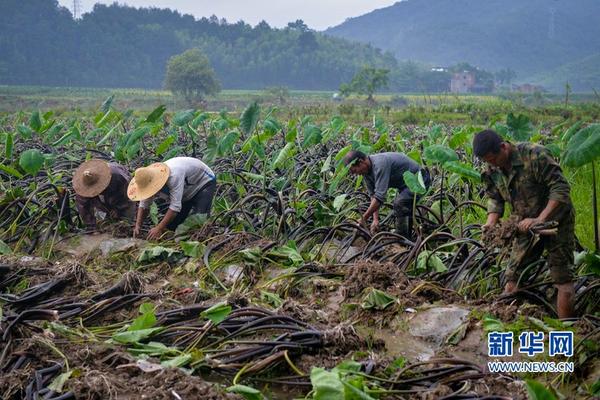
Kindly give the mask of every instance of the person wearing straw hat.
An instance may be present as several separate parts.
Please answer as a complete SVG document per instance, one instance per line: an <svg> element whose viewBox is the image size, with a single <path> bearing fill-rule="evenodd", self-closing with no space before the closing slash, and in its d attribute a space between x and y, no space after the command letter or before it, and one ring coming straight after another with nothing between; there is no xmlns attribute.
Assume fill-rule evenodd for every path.
<svg viewBox="0 0 600 400"><path fill-rule="evenodd" d="M148 232L148 239L156 241L167 229L173 230L184 221L190 212L209 215L216 188L216 177L213 171L199 159L188 157L176 157L161 163L156 163L137 169L128 187L127 195L131 200L140 201L134 231L134 237L139 236L142 224L148 214L149 209L156 195L169 200L169 207L163 219L153 228Z"/></svg>
<svg viewBox="0 0 600 400"><path fill-rule="evenodd" d="M111 219L119 219L126 218L134 220L136 204L127 198L127 188L131 177L127 169L122 165L99 159L92 159L81 164L76 170L73 176L73 187L76 194L75 199L77 208L81 219L87 228L94 228L96 224L95 210L105 212Z"/></svg>

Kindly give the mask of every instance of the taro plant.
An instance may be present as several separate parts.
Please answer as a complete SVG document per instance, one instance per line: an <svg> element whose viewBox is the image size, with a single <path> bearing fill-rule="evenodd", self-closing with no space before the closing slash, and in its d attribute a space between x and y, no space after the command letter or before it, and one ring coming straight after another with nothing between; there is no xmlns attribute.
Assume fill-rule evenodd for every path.
<svg viewBox="0 0 600 400"><path fill-rule="evenodd" d="M591 163L592 175L592 205L593 213L594 235L595 250L598 251L600 248L600 239L598 227L597 193L595 163L596 159L600 158L600 124L592 124L575 133L573 136L569 138L563 158L563 162L565 166L573 168L578 168Z"/></svg>

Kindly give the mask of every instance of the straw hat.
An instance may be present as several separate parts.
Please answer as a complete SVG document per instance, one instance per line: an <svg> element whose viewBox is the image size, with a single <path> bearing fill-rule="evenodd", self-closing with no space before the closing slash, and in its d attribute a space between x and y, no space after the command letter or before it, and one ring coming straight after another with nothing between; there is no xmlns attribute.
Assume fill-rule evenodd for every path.
<svg viewBox="0 0 600 400"><path fill-rule="evenodd" d="M130 199L134 201L139 201L147 199L153 196L160 191L167 181L169 177L170 171L169 167L164 163L155 163L146 167L138 168L135 173L129 184L127 194Z"/></svg>
<svg viewBox="0 0 600 400"><path fill-rule="evenodd" d="M95 197L102 193L109 186L112 176L110 166L106 161L99 159L92 159L81 164L76 170L73 176L73 187L76 193L81 196L90 198Z"/></svg>

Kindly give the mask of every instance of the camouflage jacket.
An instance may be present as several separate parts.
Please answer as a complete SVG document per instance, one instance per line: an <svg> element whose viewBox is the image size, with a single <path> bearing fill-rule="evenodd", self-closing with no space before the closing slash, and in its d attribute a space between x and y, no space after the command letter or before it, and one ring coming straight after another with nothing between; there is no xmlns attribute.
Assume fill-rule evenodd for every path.
<svg viewBox="0 0 600 400"><path fill-rule="evenodd" d="M506 201L511 205L512 213L517 215L521 218L536 218L546 206L550 199L560 202L562 206L557 211L557 215L549 216L558 221L564 216L569 215L572 208L572 203L570 197L570 187L560 168L559 164L552 158L547 149L542 146L529 143L518 143L513 145L510 158L511 168L507 176L500 168L490 166L482 175L482 179L486 186L486 194L488 198L487 207L488 213L497 213L503 215Z"/></svg>

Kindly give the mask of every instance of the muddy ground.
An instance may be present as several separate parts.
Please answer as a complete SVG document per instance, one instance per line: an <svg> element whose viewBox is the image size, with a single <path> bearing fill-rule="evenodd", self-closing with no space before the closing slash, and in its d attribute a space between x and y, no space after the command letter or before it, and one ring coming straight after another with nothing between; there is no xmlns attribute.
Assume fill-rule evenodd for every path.
<svg viewBox="0 0 600 400"><path fill-rule="evenodd" d="M234 382L259 388L270 398L302 397L311 390L308 377L313 367L333 368L346 359L360 362L366 374L392 377L401 371L398 360L404 365L425 363L411 373L417 376L444 363L434 364L432 360L450 358L479 366L483 372L480 376L450 383L432 379L426 391L382 396L386 398L436 399L451 395L496 396L518 399L527 399L525 385L521 377L485 373L488 356L484 321L486 315L507 324L532 317L542 320L546 314L542 307L513 299L468 299L436 283L412 278L392 264L363 260L349 263L313 265L300 275L285 277L291 271L262 261L259 269L241 265L215 269L215 276L230 292L216 291L214 279L206 273L203 261L180 256L146 263L137 261L141 250L152 245L142 240L132 240L111 232L98 235L80 236L57 244L57 256L48 261L40 258L4 257L0 263L14 272L21 271L20 281L1 292L19 295L25 289L68 275L68 282L35 302L19 307L3 307L5 315L18 314L31 307L43 308L52 299L65 299L65 303L85 302L127 278L127 292L144 294L130 303L87 320L50 317L50 321L30 320L10 327L3 322L0 388L0 398L8 399L32 398L36 390L40 399L61 396L58 390L51 397L45 389L60 373L71 372L60 391L79 399L230 399L243 397L224 391ZM286 316L320 332L319 344L304 351L288 351L289 363L283 356L259 374L239 375L221 367L181 368L162 367L158 356L137 357L124 345L114 342L101 327L122 326L138 317L140 304L151 301L156 307L155 313L193 305L211 305L221 301L228 302L235 310L256 307ZM592 398L583 391L600 376L598 357L587 355L586 367L567 377L561 387L566 398ZM239 235L220 246L211 257L215 264L246 248L268 248L269 244L247 235ZM365 297L373 288L381 291L394 299L383 307L365 307ZM262 331L243 339L252 341L273 340L273 333ZM593 336L595 327L579 321L579 332ZM289 376L299 379L300 384L268 383ZM47 376L39 372L57 365L56 372ZM548 375L534 378L549 381L556 377ZM50 322L70 328L63 332ZM208 354L193 354L200 360ZM164 343L171 345L166 334ZM49 308L62 306L55 302ZM402 389L416 388L407 384Z"/></svg>

